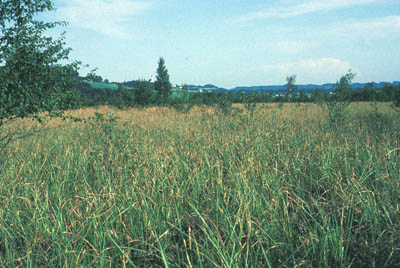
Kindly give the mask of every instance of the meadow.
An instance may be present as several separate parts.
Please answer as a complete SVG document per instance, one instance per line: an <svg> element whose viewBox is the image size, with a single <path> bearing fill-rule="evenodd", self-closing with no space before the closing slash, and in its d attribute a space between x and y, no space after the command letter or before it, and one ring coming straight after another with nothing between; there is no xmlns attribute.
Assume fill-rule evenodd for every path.
<svg viewBox="0 0 400 268"><path fill-rule="evenodd" d="M31 135L8 144L0 156L0 267L400 267L400 115L386 103L351 103L341 121L330 123L325 105L307 104L259 104L253 113L248 113L242 105L236 106L244 111L221 115L212 107L195 107L187 114L165 107L119 110L107 107L92 108L70 111L71 116L90 118L85 122L71 122L53 119L42 126L25 119L9 125L4 131L34 131Z"/></svg>

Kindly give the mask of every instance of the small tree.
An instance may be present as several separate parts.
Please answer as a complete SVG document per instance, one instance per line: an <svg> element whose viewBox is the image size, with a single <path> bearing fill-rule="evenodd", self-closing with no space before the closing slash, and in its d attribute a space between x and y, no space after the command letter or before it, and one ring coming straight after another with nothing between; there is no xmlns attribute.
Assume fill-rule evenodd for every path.
<svg viewBox="0 0 400 268"><path fill-rule="evenodd" d="M339 81L335 85L334 95L328 100L327 104L328 110L328 114L329 118L332 123L336 123L343 119L343 113L346 107L350 104L351 98L351 83L357 73L353 73L351 69L349 69L348 73L341 77Z"/></svg>
<svg viewBox="0 0 400 268"><path fill-rule="evenodd" d="M122 109L134 106L135 102L134 101L135 97L134 96L135 93L134 90L125 88L124 86L120 85L118 85L118 89L115 91L117 93L113 95L112 100L112 104L116 106L117 108ZM111 92L115 92L114 91L111 90Z"/></svg>
<svg viewBox="0 0 400 268"><path fill-rule="evenodd" d="M157 92L161 105L163 106L166 104L171 93L171 84L169 80L169 76L167 68L166 69L164 58L160 57L158 64L156 80L155 85L155 89Z"/></svg>
<svg viewBox="0 0 400 268"><path fill-rule="evenodd" d="M340 80L336 83L334 92L335 94L333 98L334 99L339 102L340 102L347 107L350 102L351 98L351 83L354 78L356 75L356 73L353 73L351 69L349 69L348 73L341 77Z"/></svg>
<svg viewBox="0 0 400 268"><path fill-rule="evenodd" d="M40 121L39 112L68 109L75 106L78 100L76 85L77 79L73 79L79 66L78 62L63 66L58 62L68 59L70 48L65 48L64 33L58 40L44 35L45 31L66 23L62 22L43 22L34 19L41 12L54 10L52 0L2 0L0 4L0 133L5 122L11 122L14 118L32 116ZM16 135L4 135L0 135L0 149Z"/></svg>
<svg viewBox="0 0 400 268"><path fill-rule="evenodd" d="M138 87L137 88L134 92L134 99L135 103L143 106L151 104L153 100L154 96L152 84L150 82L143 80L138 80L136 86Z"/></svg>
<svg viewBox="0 0 400 268"><path fill-rule="evenodd" d="M216 105L217 104L216 110L217 114L224 115L224 116L233 114L232 113L232 101L228 93L218 93L217 101Z"/></svg>
<svg viewBox="0 0 400 268"><path fill-rule="evenodd" d="M68 59L70 48L64 48L64 34L57 40L44 35L45 31L60 25L65 25L65 22L44 23L33 18L39 13L54 10L51 0L2 0L0 7L0 112L0 127L8 119L33 115L45 111L67 108L73 104L73 97L76 92L76 81L72 78L75 74L79 63L75 63L64 66L60 65L59 61ZM70 99L65 103L65 97Z"/></svg>
<svg viewBox="0 0 400 268"><path fill-rule="evenodd" d="M289 76L286 78L287 82L286 87L287 85L287 96L290 98L288 99L292 99L294 98L294 94L296 89L295 85L296 81L296 75L294 74L290 76Z"/></svg>
<svg viewBox="0 0 400 268"><path fill-rule="evenodd" d="M99 69L97 68L96 68L92 70L86 75L86 79L88 80L92 80L90 81L101 83L103 80L103 78L99 75L96 74L96 71Z"/></svg>
<svg viewBox="0 0 400 268"><path fill-rule="evenodd" d="M306 102L308 101L308 97L304 89L301 89L299 93L298 101L301 102Z"/></svg>
<svg viewBox="0 0 400 268"><path fill-rule="evenodd" d="M250 118L253 118L255 110L256 110L257 106L258 93L254 91L250 91L250 93L248 93L245 95L241 97L241 102L243 103Z"/></svg>
<svg viewBox="0 0 400 268"><path fill-rule="evenodd" d="M323 106L323 105L329 98L330 97L328 92L322 89L316 89L312 94L312 98L313 102L319 105L319 106Z"/></svg>

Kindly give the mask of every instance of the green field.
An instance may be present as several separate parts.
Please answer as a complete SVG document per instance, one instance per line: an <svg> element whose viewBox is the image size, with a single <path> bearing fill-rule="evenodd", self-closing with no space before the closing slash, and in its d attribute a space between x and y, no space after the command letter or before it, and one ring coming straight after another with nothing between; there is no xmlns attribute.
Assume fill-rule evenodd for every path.
<svg viewBox="0 0 400 268"><path fill-rule="evenodd" d="M116 90L118 89L118 85L114 84L110 84L99 82L86 81L92 88L101 89L107 89ZM130 89L134 89L130 87L125 87L123 88Z"/></svg>
<svg viewBox="0 0 400 268"><path fill-rule="evenodd" d="M172 88L171 89L171 97L180 99L183 98L183 97L186 93L188 96L198 93L200 91L192 90L183 90L178 87L174 87Z"/></svg>
<svg viewBox="0 0 400 268"><path fill-rule="evenodd" d="M185 115L168 108L155 108L119 110L106 107L71 111L74 116L87 118L97 113L106 114L86 123L74 123L52 120L42 127L23 119L4 131L36 129L33 135L11 142L1 154L0 185L0 267L400 267L400 116L387 104L352 103L346 111L343 121L333 124L329 122L325 107L312 104L259 105L252 116L245 111L225 116L215 112L214 108L196 107Z"/></svg>
<svg viewBox="0 0 400 268"><path fill-rule="evenodd" d="M91 87L99 89L107 89L116 90L118 89L118 85L114 84L109 84L97 82L87 81L87 82Z"/></svg>

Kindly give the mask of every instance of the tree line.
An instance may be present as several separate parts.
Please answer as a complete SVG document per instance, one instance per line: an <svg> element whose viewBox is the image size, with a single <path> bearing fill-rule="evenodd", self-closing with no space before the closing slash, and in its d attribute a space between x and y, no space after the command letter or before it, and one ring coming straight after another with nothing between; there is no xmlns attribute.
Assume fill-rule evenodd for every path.
<svg viewBox="0 0 400 268"><path fill-rule="evenodd" d="M223 99L227 99L233 103L241 103L245 102L249 99L256 103L291 102L302 102L319 103L328 101L335 98L335 88L332 92L322 89L316 89L308 93L303 89L298 90L294 89L291 93L285 92L279 94L268 91L231 91L219 92L215 91L203 92L189 92L186 86L182 86L182 98L171 97L171 93L162 103L154 84L144 80L130 81L130 83L135 89L127 89L123 85L119 85L118 90L93 88L91 85L85 82L81 82L78 87L81 95L80 106L88 106L109 105L117 107L127 107L157 105L166 105L173 106L180 103L191 103L195 105L215 105ZM397 99L400 91L400 85L385 84L382 88L375 88L373 84L369 83L362 89L351 89L348 97L351 102L363 101L368 102L374 101L385 102L391 102Z"/></svg>

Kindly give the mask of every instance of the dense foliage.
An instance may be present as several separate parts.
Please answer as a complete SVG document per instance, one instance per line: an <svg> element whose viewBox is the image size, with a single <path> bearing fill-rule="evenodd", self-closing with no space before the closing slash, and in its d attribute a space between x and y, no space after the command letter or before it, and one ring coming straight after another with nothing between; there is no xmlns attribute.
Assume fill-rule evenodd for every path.
<svg viewBox="0 0 400 268"><path fill-rule="evenodd" d="M154 90L152 84L144 80L139 80L137 84L136 83L137 88L135 91L135 102L139 105L144 106L149 105L155 102L155 97Z"/></svg>
<svg viewBox="0 0 400 268"><path fill-rule="evenodd" d="M51 0L2 0L0 7L0 90L0 127L4 122L4 120L16 117L24 117L46 111L69 109L75 106L78 98L77 92L75 88L75 81L72 77L76 74L77 63L62 66L59 62L68 58L70 49L64 48L65 44L63 36L56 40L44 35L45 31L64 24L63 22L44 22L35 20L36 15L41 12L54 10Z"/></svg>

